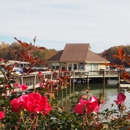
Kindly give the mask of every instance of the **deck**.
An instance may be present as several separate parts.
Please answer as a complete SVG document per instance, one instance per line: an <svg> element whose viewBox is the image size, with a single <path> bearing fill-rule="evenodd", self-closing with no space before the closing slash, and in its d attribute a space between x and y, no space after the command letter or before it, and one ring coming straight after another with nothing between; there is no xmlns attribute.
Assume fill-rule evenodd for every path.
<svg viewBox="0 0 130 130"><path fill-rule="evenodd" d="M69 71L68 73L62 72L62 74L60 75L65 76L70 76L71 80L78 79L86 79L86 80L89 85L89 80L93 78L100 78L104 80L104 79L109 78L119 78L119 72L117 71L92 71L87 72L85 71ZM35 73L32 73L28 75L24 75L18 76L16 77L16 81L21 84L26 84L29 88L27 89L32 89L38 87L39 87L39 81L38 72L33 72ZM43 71L43 75L45 78L55 80L56 78L52 72L50 71Z"/></svg>
<svg viewBox="0 0 130 130"><path fill-rule="evenodd" d="M89 75L89 78L97 78L102 77L100 78L105 77L118 77L119 73L119 71L87 71L89 72L83 71L72 71L70 72L71 78L87 78Z"/></svg>

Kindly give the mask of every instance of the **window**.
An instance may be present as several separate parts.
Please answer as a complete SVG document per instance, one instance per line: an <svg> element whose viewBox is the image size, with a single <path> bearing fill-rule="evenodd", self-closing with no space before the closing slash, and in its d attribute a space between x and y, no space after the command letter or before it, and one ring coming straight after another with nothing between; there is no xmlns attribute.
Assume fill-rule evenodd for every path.
<svg viewBox="0 0 130 130"><path fill-rule="evenodd" d="M72 69L72 64L69 64L68 66L68 70L71 71Z"/></svg>
<svg viewBox="0 0 130 130"><path fill-rule="evenodd" d="M77 64L73 64L73 69L76 70L77 70Z"/></svg>
<svg viewBox="0 0 130 130"><path fill-rule="evenodd" d="M93 65L93 70L98 70L98 64L96 63L94 64Z"/></svg>
<svg viewBox="0 0 130 130"><path fill-rule="evenodd" d="M55 70L55 66L52 66L52 70Z"/></svg>
<svg viewBox="0 0 130 130"><path fill-rule="evenodd" d="M92 63L87 63L87 70L90 71L92 70Z"/></svg>
<svg viewBox="0 0 130 130"><path fill-rule="evenodd" d="M84 63L79 63L79 70L84 70Z"/></svg>
<svg viewBox="0 0 130 130"><path fill-rule="evenodd" d="M59 70L59 66L56 66L56 70Z"/></svg>

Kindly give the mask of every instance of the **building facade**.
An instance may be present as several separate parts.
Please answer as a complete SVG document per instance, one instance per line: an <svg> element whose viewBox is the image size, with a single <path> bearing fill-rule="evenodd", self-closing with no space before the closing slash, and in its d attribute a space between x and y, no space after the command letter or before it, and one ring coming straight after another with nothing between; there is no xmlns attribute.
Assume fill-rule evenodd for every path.
<svg viewBox="0 0 130 130"><path fill-rule="evenodd" d="M58 70L59 68L63 70L73 71L77 70L92 71L98 71L102 69L106 70L107 68L105 64L103 63L108 63L110 62L97 54L91 51L91 48L89 43L74 43L72 44L66 44L64 50L61 51L54 56L47 60L47 64L49 68L54 70Z"/></svg>

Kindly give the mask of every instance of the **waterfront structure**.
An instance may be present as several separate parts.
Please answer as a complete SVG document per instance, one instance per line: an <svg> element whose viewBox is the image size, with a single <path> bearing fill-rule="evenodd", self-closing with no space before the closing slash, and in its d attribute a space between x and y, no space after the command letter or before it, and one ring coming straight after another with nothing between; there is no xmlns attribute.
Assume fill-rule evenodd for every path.
<svg viewBox="0 0 130 130"><path fill-rule="evenodd" d="M21 61L12 60L8 60L7 65L11 65L18 64L14 67L17 67L21 69L24 67L29 67L30 65L30 63L29 62Z"/></svg>
<svg viewBox="0 0 130 130"><path fill-rule="evenodd" d="M48 67L54 70L58 70L60 67L63 70L74 71L78 70L89 71L93 71L106 70L108 69L106 65L104 65L105 61L106 63L110 63L109 61L95 53L91 51L91 48L89 43L79 43L69 44L70 43L66 44L64 50L61 51L49 59L48 58L47 63Z"/></svg>

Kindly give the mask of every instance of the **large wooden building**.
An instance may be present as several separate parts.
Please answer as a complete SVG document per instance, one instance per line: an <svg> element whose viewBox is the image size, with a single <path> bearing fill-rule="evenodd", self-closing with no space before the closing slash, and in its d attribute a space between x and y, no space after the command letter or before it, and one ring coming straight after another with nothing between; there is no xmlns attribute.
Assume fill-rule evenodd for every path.
<svg viewBox="0 0 130 130"><path fill-rule="evenodd" d="M97 71L101 69L107 70L106 69L108 68L104 65L105 61L107 63L109 63L109 61L103 58L97 54L91 51L91 48L89 43L78 43L76 44L66 44L64 50L61 51L54 56L47 60L47 63L48 67L54 70L58 70L59 68L71 71L77 70L92 71Z"/></svg>

